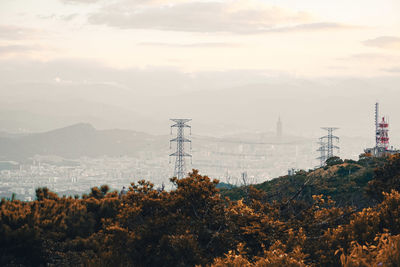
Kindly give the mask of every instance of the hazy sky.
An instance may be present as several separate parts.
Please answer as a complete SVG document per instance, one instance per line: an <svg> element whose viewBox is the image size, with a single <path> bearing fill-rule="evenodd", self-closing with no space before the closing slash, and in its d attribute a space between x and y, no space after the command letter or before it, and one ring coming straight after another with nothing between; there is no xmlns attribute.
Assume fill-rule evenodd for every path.
<svg viewBox="0 0 400 267"><path fill-rule="evenodd" d="M283 72L301 76L350 75L372 76L389 74L400 69L400 2L396 0L337 0L333 1L315 0L245 0L233 1L103 0L0 0L0 58L5 59L32 59L42 61L61 59L86 59L95 60L116 68L163 66L174 67L186 72L201 71L217 71L235 69L254 69L272 72Z"/></svg>
<svg viewBox="0 0 400 267"><path fill-rule="evenodd" d="M382 110L391 115L394 130L400 130L399 106L396 99L400 99L400 0L240 0L236 1L148 0L0 0L0 130L43 130L81 121L95 123L95 126L129 128L147 131L168 129L168 118L173 117L191 117L203 134L210 129L274 130L278 114L282 116L286 132L301 133L318 132L319 126L341 126L343 134L361 134L367 138L373 131L373 105L376 100L382 101ZM400 141L399 131L393 131L394 138Z"/></svg>

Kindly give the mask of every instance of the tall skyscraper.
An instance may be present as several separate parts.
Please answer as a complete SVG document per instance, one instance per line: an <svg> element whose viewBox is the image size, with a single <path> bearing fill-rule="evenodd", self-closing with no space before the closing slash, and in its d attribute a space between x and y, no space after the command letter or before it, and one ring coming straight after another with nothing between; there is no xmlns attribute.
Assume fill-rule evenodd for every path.
<svg viewBox="0 0 400 267"><path fill-rule="evenodd" d="M278 138L282 138L283 133L282 130L282 124L280 116L279 116L277 124L277 131L276 129L277 136Z"/></svg>

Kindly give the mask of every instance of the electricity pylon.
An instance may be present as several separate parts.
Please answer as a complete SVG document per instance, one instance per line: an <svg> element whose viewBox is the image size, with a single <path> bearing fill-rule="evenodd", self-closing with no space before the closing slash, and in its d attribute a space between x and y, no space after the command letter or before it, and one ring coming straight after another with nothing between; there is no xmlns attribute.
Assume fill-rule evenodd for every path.
<svg viewBox="0 0 400 267"><path fill-rule="evenodd" d="M320 167L324 167L326 160L334 156L334 152L335 148L338 152L340 148L338 146L334 145L334 140L338 142L339 142L339 137L333 135L333 131L334 131L340 128L330 127L324 127L320 129L322 129L328 131L327 135L320 138L320 143L319 141L320 146L318 150L321 153L319 158L320 162Z"/></svg>
<svg viewBox="0 0 400 267"><path fill-rule="evenodd" d="M187 142L191 144L191 140L184 137L184 128L189 128L190 130L190 135L191 133L191 126L186 124L188 122L192 120L190 119L172 119L170 120L176 123L171 126L171 135L172 133L172 128L175 127L177 128L177 137L170 140L170 145L171 147L171 142L175 142L177 143L177 147L175 152L169 155L176 157L174 173L174 177L176 177L180 179L184 178L186 174L185 163L185 157L189 157L192 158L192 154L185 153L185 143Z"/></svg>

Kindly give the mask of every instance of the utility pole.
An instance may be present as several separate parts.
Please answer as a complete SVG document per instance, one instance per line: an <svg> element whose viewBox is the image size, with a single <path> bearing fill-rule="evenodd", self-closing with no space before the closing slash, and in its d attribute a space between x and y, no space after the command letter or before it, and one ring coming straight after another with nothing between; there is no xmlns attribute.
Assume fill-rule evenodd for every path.
<svg viewBox="0 0 400 267"><path fill-rule="evenodd" d="M177 137L170 140L170 148L172 142L176 142L177 146L176 151L169 155L176 157L174 173L174 177L176 177L180 179L184 178L186 174L185 163L185 157L189 157L192 158L192 154L185 153L185 142L189 142L191 146L191 140L184 137L184 128L189 128L190 130L190 135L191 133L191 126L186 124L187 123L192 120L190 119L172 119L170 120L176 123L171 126L171 135L172 133L172 128L175 127L177 128Z"/></svg>

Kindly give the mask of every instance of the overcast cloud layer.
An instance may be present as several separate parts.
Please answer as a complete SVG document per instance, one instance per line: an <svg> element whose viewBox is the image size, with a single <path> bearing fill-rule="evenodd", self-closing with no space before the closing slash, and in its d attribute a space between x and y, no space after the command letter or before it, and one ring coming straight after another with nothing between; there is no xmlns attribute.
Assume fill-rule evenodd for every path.
<svg viewBox="0 0 400 267"><path fill-rule="evenodd" d="M313 20L311 15L306 12L295 12L277 7L269 6L259 3L252 5L246 5L244 1L230 1L214 2L210 1L204 2L199 1L180 3L169 5L143 6L139 5L134 1L124 1L119 3L104 7L98 12L91 14L88 19L92 24L101 24L126 29L148 29L172 31L199 32L225 32L245 34L268 32L294 31L323 30L346 28L347 26L338 23L326 22L321 22Z"/></svg>
<svg viewBox="0 0 400 267"><path fill-rule="evenodd" d="M400 37L390 36L383 36L364 41L364 44L368 46L383 48L390 49L396 49L400 50Z"/></svg>
<svg viewBox="0 0 400 267"><path fill-rule="evenodd" d="M20 0L5 0L0 3L0 58L20 60L24 58L45 61L74 58L93 59L118 69L129 68L142 68L152 66L171 67L190 72L203 71L223 71L231 69L256 69L310 76L333 75L363 75L368 77L393 73L389 70L398 67L392 59L400 57L399 41L394 31L397 21L396 5L391 6L393 0L385 0L381 5L363 2L363 14L353 12L360 6L355 2L349 2L342 0L322 4L321 1L311 0L298 1L286 0L272 3L265 0L231 0L227 1L171 0L119 0L107 1L85 0L43 0L43 5L39 6ZM372 21L379 21L379 26L374 25Z"/></svg>
<svg viewBox="0 0 400 267"><path fill-rule="evenodd" d="M0 40L14 40L29 39L37 36L37 35L40 31L39 29L35 29L26 27L22 27L13 25L0 25Z"/></svg>

